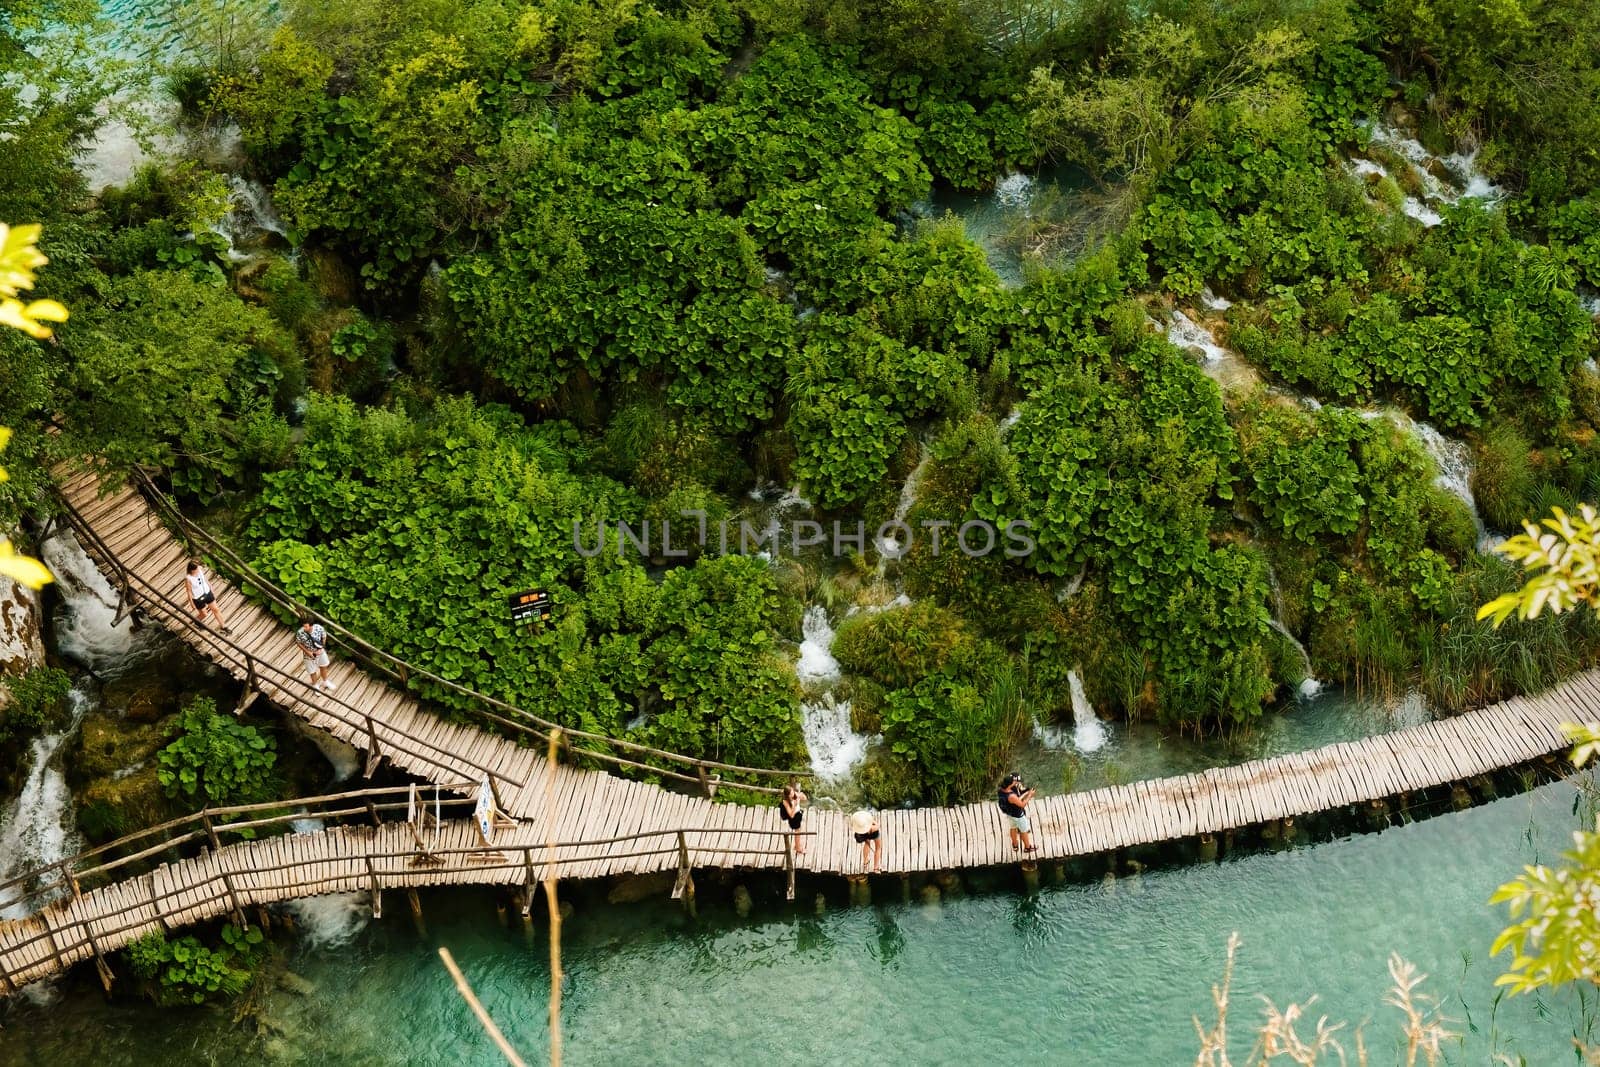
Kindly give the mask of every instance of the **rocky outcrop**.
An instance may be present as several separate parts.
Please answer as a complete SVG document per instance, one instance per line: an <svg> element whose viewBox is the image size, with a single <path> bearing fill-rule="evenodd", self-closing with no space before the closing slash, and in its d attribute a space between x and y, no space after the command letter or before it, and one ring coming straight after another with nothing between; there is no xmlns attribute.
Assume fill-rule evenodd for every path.
<svg viewBox="0 0 1600 1067"><path fill-rule="evenodd" d="M5 684L5 678L18 676L45 664L45 653L42 634L42 613L38 594L4 577L0 577L0 709L4 709L11 701L10 691Z"/></svg>

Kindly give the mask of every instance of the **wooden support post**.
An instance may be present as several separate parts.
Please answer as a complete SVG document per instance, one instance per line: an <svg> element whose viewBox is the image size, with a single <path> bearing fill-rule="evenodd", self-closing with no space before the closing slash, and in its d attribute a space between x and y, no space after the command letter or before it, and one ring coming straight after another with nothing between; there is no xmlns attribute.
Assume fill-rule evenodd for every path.
<svg viewBox="0 0 1600 1067"><path fill-rule="evenodd" d="M230 875L225 870L222 874L222 879L230 897L232 913L236 922L241 928L247 926L247 920L241 903Z"/></svg>
<svg viewBox="0 0 1600 1067"><path fill-rule="evenodd" d="M114 628L122 622L132 597L131 591L125 575L119 574L120 579L117 604L111 625Z"/></svg>
<svg viewBox="0 0 1600 1067"><path fill-rule="evenodd" d="M95 958L97 971L106 994L111 992L114 977L95 936L90 918L86 917L79 920ZM69 883L74 900L79 902L82 898L81 889L67 862L63 861L58 866ZM61 962L58 950L57 963L59 968ZM53 934L51 940L54 945Z"/></svg>
<svg viewBox="0 0 1600 1067"><path fill-rule="evenodd" d="M162 930L163 934L170 933L171 929L168 924L160 901L157 895L154 880L154 871L146 876L151 903L156 919Z"/></svg>
<svg viewBox="0 0 1600 1067"><path fill-rule="evenodd" d="M686 910L692 916L696 916L695 891L685 833L680 829L677 834L679 857L679 871L672 893L672 899L682 900Z"/></svg>
<svg viewBox="0 0 1600 1067"><path fill-rule="evenodd" d="M203 809L201 813L201 818L209 840L211 848L215 851L221 850L220 841L213 824L210 816L209 809Z"/></svg>
<svg viewBox="0 0 1600 1067"><path fill-rule="evenodd" d="M65 965L60 947L55 935L55 929L49 921L50 910L47 908L39 913L40 922L44 927L51 951L57 973L65 972Z"/></svg>
<svg viewBox="0 0 1600 1067"><path fill-rule="evenodd" d="M408 902L418 936L426 939L427 933L420 898L415 888L407 886L406 893Z"/></svg>
<svg viewBox="0 0 1600 1067"><path fill-rule="evenodd" d="M536 884L536 878L531 857L531 848L524 847L523 852L525 871L525 894L522 913L525 918L530 915Z"/></svg>
<svg viewBox="0 0 1600 1067"><path fill-rule="evenodd" d="M365 799L365 804L369 818L375 828L379 827L383 824L373 801L370 796Z"/></svg>
<svg viewBox="0 0 1600 1067"><path fill-rule="evenodd" d="M372 718L369 714L365 719L366 730L369 744L364 771L364 776L370 778L376 770L382 756Z"/></svg>
<svg viewBox="0 0 1600 1067"><path fill-rule="evenodd" d="M245 652L246 670L245 687L234 710L235 717L241 716L261 695L255 659L251 653Z"/></svg>
<svg viewBox="0 0 1600 1067"><path fill-rule="evenodd" d="M6 996L12 995L19 991L19 987L13 977L9 967L5 964L3 955L0 955L0 981L3 981L3 988Z"/></svg>
<svg viewBox="0 0 1600 1067"><path fill-rule="evenodd" d="M697 772L702 790L707 799L714 799L720 782L720 774L708 776L706 769L703 765L696 765Z"/></svg>
<svg viewBox="0 0 1600 1067"><path fill-rule="evenodd" d="M787 900L792 901L796 898L796 870L793 833L784 832L785 854L785 863L787 878Z"/></svg>
<svg viewBox="0 0 1600 1067"><path fill-rule="evenodd" d="M496 814L504 812L504 807L501 795L498 786L498 778L492 772L488 774L488 781Z"/></svg>
<svg viewBox="0 0 1600 1067"><path fill-rule="evenodd" d="M373 914L374 919L380 919L382 915L382 905L381 896L382 888L371 857L367 856L364 861L369 875Z"/></svg>
<svg viewBox="0 0 1600 1067"><path fill-rule="evenodd" d="M271 930L271 920L270 913L265 905L257 905L257 916L258 924L265 933Z"/></svg>

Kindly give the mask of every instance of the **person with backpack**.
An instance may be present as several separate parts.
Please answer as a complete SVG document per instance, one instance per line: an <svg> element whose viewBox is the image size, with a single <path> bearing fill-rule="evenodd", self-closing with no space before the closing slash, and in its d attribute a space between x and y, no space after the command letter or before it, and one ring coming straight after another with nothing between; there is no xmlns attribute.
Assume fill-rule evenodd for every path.
<svg viewBox="0 0 1600 1067"><path fill-rule="evenodd" d="M1032 842L1031 825L1026 808L1037 791L1024 786L1020 775L1011 772L1000 784L998 792L998 805L1010 823L1010 838L1013 851L1035 852L1036 848Z"/></svg>
<svg viewBox="0 0 1600 1067"><path fill-rule="evenodd" d="M328 678L329 659L326 649L326 630L307 615L302 617L300 627L295 633L295 640L303 658L303 666L313 687L332 693L336 687Z"/></svg>

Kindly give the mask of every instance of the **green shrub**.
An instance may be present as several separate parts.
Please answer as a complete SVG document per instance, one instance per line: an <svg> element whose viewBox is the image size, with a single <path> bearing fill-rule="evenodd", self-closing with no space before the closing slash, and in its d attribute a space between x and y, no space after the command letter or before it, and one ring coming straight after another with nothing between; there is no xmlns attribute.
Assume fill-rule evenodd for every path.
<svg viewBox="0 0 1600 1067"><path fill-rule="evenodd" d="M272 774L277 758L274 738L217 711L211 698L196 698L182 709L173 728L174 740L159 752L159 780L169 796L206 805L220 805L257 802L271 797L275 784Z"/></svg>
<svg viewBox="0 0 1600 1067"><path fill-rule="evenodd" d="M52 667L40 667L19 676L0 680L0 686L9 691L11 701L0 713L0 749L16 749L43 731L62 714L71 685L71 678L65 671Z"/></svg>
<svg viewBox="0 0 1600 1067"><path fill-rule="evenodd" d="M125 949L133 974L153 985L153 995L158 1002L201 1004L214 997L231 998L244 992L265 953L265 938L259 927L227 925L222 931L220 944L210 948L192 935L169 941L160 931L152 931L133 942Z"/></svg>
<svg viewBox="0 0 1600 1067"><path fill-rule="evenodd" d="M1532 444L1520 428L1510 422L1502 422L1495 425L1477 441L1472 489L1481 514L1487 526L1500 530L1518 530L1522 523L1542 513L1533 507L1531 498L1538 482L1532 463Z"/></svg>
<svg viewBox="0 0 1600 1067"><path fill-rule="evenodd" d="M876 749L871 753L856 772L856 782L866 803L877 808L893 808L920 799L924 791L924 782L916 764L884 747Z"/></svg>

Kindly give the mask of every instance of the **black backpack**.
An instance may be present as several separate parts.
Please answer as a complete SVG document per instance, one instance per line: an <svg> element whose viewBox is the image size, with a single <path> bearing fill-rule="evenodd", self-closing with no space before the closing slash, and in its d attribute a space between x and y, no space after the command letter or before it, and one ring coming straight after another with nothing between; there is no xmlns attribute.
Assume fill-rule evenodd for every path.
<svg viewBox="0 0 1600 1067"><path fill-rule="evenodd" d="M1024 811L1014 803L1011 797L1009 785L999 787L997 794L997 802L1003 813L1012 817L1020 817Z"/></svg>

